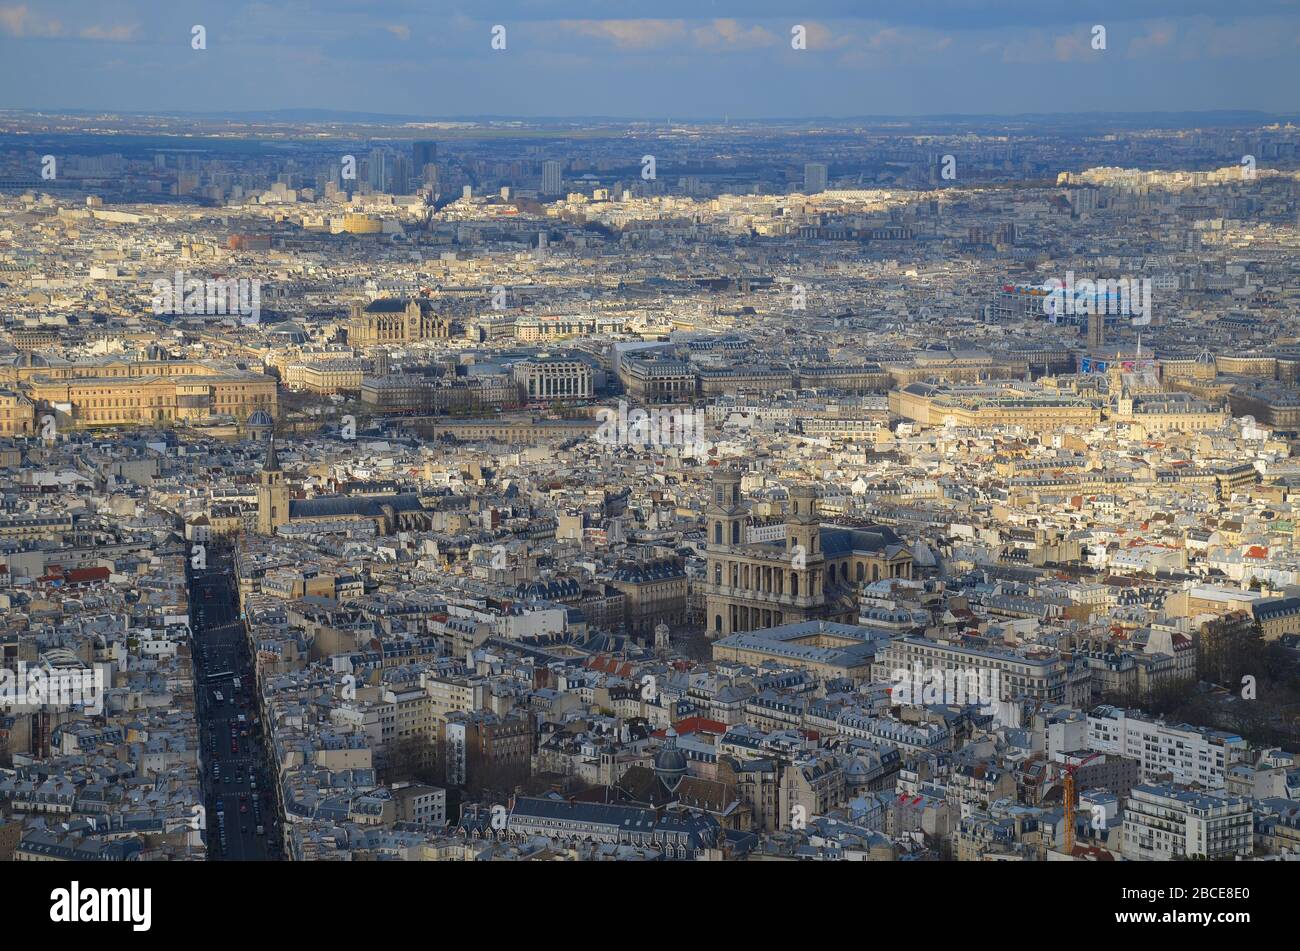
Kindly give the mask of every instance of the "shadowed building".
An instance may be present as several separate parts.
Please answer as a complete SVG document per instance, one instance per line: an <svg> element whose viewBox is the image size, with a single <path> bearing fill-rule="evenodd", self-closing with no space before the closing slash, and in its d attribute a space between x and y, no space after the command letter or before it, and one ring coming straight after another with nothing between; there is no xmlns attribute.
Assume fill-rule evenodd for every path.
<svg viewBox="0 0 1300 951"><path fill-rule="evenodd" d="M625 609L624 622L629 633L641 640L649 640L660 621L674 628L685 623L687 601L687 575L678 559L665 559L647 564L624 563L618 566L610 577L610 585L623 593Z"/></svg>

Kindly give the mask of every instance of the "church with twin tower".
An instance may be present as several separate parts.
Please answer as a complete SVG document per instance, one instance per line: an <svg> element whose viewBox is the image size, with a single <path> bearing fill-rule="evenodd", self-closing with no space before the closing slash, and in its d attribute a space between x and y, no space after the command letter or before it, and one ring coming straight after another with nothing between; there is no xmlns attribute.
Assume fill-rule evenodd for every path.
<svg viewBox="0 0 1300 951"><path fill-rule="evenodd" d="M847 526L823 525L818 514L816 489L804 484L791 488L785 516L784 538L770 541L749 540L749 506L741 497L742 472L732 469L720 469L714 475L706 514L706 576L702 586L705 596L707 633L712 638L811 619L857 624L859 613L859 585L887 578L912 578L913 557L910 548L888 527L876 525Z"/></svg>

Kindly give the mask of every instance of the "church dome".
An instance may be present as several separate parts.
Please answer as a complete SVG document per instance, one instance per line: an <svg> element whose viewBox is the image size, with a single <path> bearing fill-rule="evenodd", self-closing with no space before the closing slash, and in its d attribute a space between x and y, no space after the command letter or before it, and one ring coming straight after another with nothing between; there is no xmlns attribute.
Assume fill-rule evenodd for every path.
<svg viewBox="0 0 1300 951"><path fill-rule="evenodd" d="M274 421L270 414L262 409L257 409L247 418L246 427L247 431L254 441L265 441L274 430Z"/></svg>
<svg viewBox="0 0 1300 951"><path fill-rule="evenodd" d="M677 734L670 726L665 737L665 742L655 757L655 772L658 777L670 791L674 790L687 771L687 760L685 754L676 747Z"/></svg>

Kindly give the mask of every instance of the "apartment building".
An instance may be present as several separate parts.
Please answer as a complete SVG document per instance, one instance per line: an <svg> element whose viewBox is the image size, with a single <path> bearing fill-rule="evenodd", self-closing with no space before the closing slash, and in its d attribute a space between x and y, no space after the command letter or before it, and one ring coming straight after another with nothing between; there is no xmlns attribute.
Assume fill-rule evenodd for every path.
<svg viewBox="0 0 1300 951"><path fill-rule="evenodd" d="M480 709L470 713L456 712L439 721L439 745L446 751L447 781L451 785L490 782L500 782L508 785L516 776L528 773L535 745L535 723L532 713L502 717Z"/></svg>
<svg viewBox="0 0 1300 951"><path fill-rule="evenodd" d="M664 559L643 564L621 563L610 576L609 584L624 595L624 616L622 620L628 632L639 638L647 638L653 635L655 627L662 622L673 628L685 623L688 584L685 570L678 559Z"/></svg>
<svg viewBox="0 0 1300 951"><path fill-rule="evenodd" d="M845 780L843 770L832 755L819 753L795 761L785 768L781 775L779 813L785 824L797 824L800 819L807 821L818 815L823 815L842 804L845 797Z"/></svg>
<svg viewBox="0 0 1300 951"><path fill-rule="evenodd" d="M8 437L17 436L29 436L38 429L35 417L35 411L32 401L22 394L12 390L0 389L0 436Z"/></svg>
<svg viewBox="0 0 1300 951"><path fill-rule="evenodd" d="M1180 788L1171 784L1135 785L1125 803L1121 849L1125 859L1140 861L1167 861L1173 859L1198 857L1213 860L1251 854L1253 819L1250 799L1243 797L1226 797Z"/></svg>
<svg viewBox="0 0 1300 951"><path fill-rule="evenodd" d="M919 637L904 637L891 640L877 653L873 668L873 680L893 681L895 671L920 668L926 671L934 669L981 678L986 677L997 686L998 698L1004 700L1020 697L1057 703L1086 703L1087 680L1072 675L1069 663L1057 655L1039 657L1013 651L971 647Z"/></svg>
<svg viewBox="0 0 1300 951"><path fill-rule="evenodd" d="M425 689L431 699L433 716L444 719L451 713L469 713L484 706L488 687L487 679L466 676L427 674L425 680Z"/></svg>
<svg viewBox="0 0 1300 951"><path fill-rule="evenodd" d="M1300 633L1300 598L1279 598L1255 602L1253 606L1253 616L1259 624L1266 642L1276 640L1287 634Z"/></svg>
<svg viewBox="0 0 1300 951"><path fill-rule="evenodd" d="M290 364L286 367L284 382L287 387L297 390L303 390L320 395L328 395L344 393L359 393L368 362L358 359L320 359Z"/></svg>
<svg viewBox="0 0 1300 951"><path fill-rule="evenodd" d="M1197 784L1209 789L1224 789L1227 771L1247 753L1248 745L1241 737L1220 731L1183 725L1173 725L1110 705L1101 705L1088 714L1088 748L1133 759L1139 762L1144 781L1155 781L1166 778L1182 784Z"/></svg>
<svg viewBox="0 0 1300 951"><path fill-rule="evenodd" d="M402 782L393 784L393 797L396 808L396 817L398 821L436 827L443 827L447 822L446 799L446 789L419 784Z"/></svg>

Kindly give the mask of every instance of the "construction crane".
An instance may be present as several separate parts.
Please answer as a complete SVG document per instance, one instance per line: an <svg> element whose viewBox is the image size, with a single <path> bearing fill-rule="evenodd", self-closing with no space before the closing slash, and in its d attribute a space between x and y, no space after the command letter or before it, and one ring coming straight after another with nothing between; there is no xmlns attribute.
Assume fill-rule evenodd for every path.
<svg viewBox="0 0 1300 951"><path fill-rule="evenodd" d="M1065 832L1064 852L1068 856L1072 856L1075 844L1076 791L1074 775L1075 771L1102 754L1098 752L1094 752L1075 765L1064 765L1064 774L1063 789Z"/></svg>

